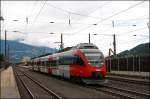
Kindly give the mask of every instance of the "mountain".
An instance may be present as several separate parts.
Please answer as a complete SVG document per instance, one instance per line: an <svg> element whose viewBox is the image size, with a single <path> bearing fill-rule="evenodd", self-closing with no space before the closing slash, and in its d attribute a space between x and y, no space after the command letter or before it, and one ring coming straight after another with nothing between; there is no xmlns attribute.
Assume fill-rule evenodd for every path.
<svg viewBox="0 0 150 99"><path fill-rule="evenodd" d="M23 57L25 56L32 57L30 58L34 57L44 54L49 53L53 53L57 51L57 49L50 48L41 46L40 47L36 46L34 46L26 44L16 41L7 40L7 44L9 44L9 51L10 61L14 63L20 62ZM1 40L2 47L1 50L4 55L5 52L5 41L3 40ZM7 49L8 51L8 46Z"/></svg>
<svg viewBox="0 0 150 99"><path fill-rule="evenodd" d="M150 54L150 43L143 43L145 44L141 44L129 50L126 50L118 54L118 56L129 56L133 55L144 56L149 56Z"/></svg>

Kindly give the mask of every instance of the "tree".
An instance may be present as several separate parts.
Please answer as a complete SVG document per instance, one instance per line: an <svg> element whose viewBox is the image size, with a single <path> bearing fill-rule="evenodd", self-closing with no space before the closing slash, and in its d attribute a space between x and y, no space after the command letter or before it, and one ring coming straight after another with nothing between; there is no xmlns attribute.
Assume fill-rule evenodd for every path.
<svg viewBox="0 0 150 99"><path fill-rule="evenodd" d="M0 62L4 61L4 55L2 54L0 54Z"/></svg>

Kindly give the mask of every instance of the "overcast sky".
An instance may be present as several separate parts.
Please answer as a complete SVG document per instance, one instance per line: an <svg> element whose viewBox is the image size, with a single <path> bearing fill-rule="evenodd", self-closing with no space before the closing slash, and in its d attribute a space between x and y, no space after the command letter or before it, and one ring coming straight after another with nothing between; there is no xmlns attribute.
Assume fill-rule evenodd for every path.
<svg viewBox="0 0 150 99"><path fill-rule="evenodd" d="M149 31L147 23L149 22L149 1L90 1L47 1L1 1L1 14L5 20L1 21L2 39L4 39L4 30L7 30L9 40L19 40L24 43L40 46L46 46L54 48L59 48L59 43L53 43L56 42L60 42L60 34L63 33L64 43L64 47L73 46L79 43L88 43L88 34L91 33L91 42L97 45L102 52L104 52L105 56L108 55L108 49L111 48L113 49L113 34L116 34L117 53L126 50L130 49L134 47L139 44L149 42ZM114 21L114 26L112 25L112 21ZM49 34L53 32L55 34ZM19 32L12 32L17 31Z"/></svg>

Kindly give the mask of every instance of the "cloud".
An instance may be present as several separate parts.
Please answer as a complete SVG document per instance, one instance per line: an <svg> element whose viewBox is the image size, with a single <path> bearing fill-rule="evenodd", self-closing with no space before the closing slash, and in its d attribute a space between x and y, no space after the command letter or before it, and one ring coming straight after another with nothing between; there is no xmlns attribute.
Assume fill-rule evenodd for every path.
<svg viewBox="0 0 150 99"><path fill-rule="evenodd" d="M5 21L2 25L2 37L4 40L4 29L8 30L8 39L14 40L19 39L19 40L24 39L21 42L33 45L42 46L46 46L55 48L59 48L59 43L53 43L56 42L60 42L60 36L63 32L64 43L65 47L72 46L76 45L76 44L84 42L88 42L88 34L91 33L91 42L97 45L104 53L106 56L108 53L108 49L113 47L112 43L113 41L113 34L116 34L117 46L117 53L121 52L121 51L129 49L141 43L148 42L148 33L147 22L149 22L149 1L145 1L145 2L133 8L116 15L115 14L126 9L131 6L142 1L133 2L135 1L83 1L85 2L79 1L52 1L54 2L47 1L46 5L41 9L44 3L43 1L29 1L31 2L25 1L2 1L2 15L5 19ZM114 28L112 26L112 21L116 22ZM15 33L11 31L20 31L20 33ZM28 17L29 23L26 22L26 17ZM71 24L69 26L69 18ZM19 21L12 21L16 19ZM55 23L49 23L53 21ZM53 32L55 34L49 34ZM109 17L113 15L113 17ZM132 35L136 35L135 37ZM39 13L40 10L42 11ZM97 34L99 35L92 35Z"/></svg>

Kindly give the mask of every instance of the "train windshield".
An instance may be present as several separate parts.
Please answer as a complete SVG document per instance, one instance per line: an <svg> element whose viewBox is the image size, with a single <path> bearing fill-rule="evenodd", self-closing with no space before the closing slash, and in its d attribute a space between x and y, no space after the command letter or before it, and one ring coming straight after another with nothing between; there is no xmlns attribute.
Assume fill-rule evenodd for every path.
<svg viewBox="0 0 150 99"><path fill-rule="evenodd" d="M100 52L84 52L84 54L86 58L87 59L89 64L94 67L100 67L101 65L101 63L102 65L104 61L104 57L102 53Z"/></svg>

